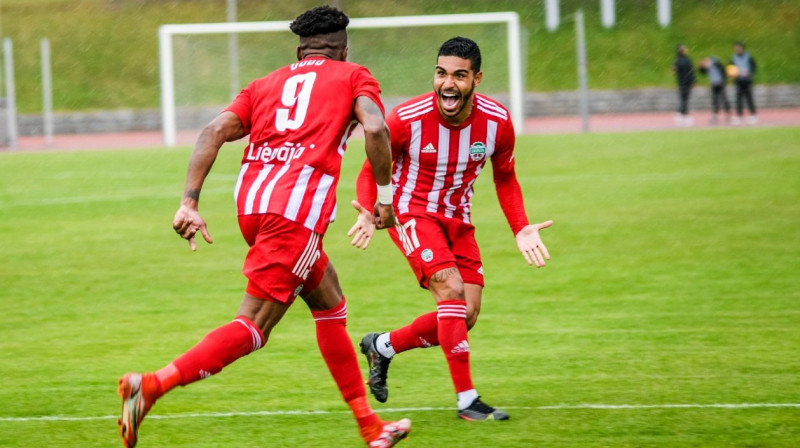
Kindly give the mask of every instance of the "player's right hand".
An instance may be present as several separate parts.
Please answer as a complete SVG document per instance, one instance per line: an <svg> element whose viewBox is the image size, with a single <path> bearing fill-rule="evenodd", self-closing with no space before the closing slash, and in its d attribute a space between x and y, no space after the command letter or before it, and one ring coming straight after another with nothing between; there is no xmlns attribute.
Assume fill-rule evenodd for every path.
<svg viewBox="0 0 800 448"><path fill-rule="evenodd" d="M374 218L374 222L377 229L383 229L395 226L396 221L392 204L386 204L376 203L373 213Z"/></svg>
<svg viewBox="0 0 800 448"><path fill-rule="evenodd" d="M199 213L198 210L182 204L174 216L173 223L173 229L183 238L188 240L192 250L196 251L197 247L195 241L195 235L199 229L206 242L210 244L213 242L208 232L206 223Z"/></svg>
<svg viewBox="0 0 800 448"><path fill-rule="evenodd" d="M375 226L372 214L357 201L353 200L351 204L358 212L356 223L352 226L347 235L353 237L351 244L357 248L366 249L368 247L375 230Z"/></svg>

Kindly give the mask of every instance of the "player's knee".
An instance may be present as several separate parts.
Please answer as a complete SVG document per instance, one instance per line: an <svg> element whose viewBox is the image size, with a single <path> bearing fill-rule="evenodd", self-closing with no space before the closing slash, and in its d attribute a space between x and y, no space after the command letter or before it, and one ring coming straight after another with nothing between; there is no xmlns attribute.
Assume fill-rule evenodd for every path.
<svg viewBox="0 0 800 448"><path fill-rule="evenodd" d="M477 324L478 317L480 310L477 308L468 305L467 310L467 315L466 319L467 329L470 330Z"/></svg>
<svg viewBox="0 0 800 448"><path fill-rule="evenodd" d="M442 282L438 283L435 292L438 300L465 300L465 296L464 285L460 278L449 278Z"/></svg>
<svg viewBox="0 0 800 448"><path fill-rule="evenodd" d="M447 268L437 272L431 276L428 287L434 295L437 301L448 300L465 300L465 290L464 283L457 269L455 268Z"/></svg>

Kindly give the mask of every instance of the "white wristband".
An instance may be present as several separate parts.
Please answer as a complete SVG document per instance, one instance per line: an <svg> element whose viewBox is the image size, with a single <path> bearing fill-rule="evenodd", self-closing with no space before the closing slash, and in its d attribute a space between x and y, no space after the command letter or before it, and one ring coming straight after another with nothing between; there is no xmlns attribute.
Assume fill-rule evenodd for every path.
<svg viewBox="0 0 800 448"><path fill-rule="evenodd" d="M391 205L393 201L392 198L392 187L391 183L386 185L377 185L378 202L383 205Z"/></svg>

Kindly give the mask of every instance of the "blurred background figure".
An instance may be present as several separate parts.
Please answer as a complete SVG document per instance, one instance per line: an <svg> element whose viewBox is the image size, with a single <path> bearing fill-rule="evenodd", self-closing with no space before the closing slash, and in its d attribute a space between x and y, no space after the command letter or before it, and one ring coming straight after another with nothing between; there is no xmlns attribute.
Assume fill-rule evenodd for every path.
<svg viewBox="0 0 800 448"><path fill-rule="evenodd" d="M708 56L699 63L700 72L708 76L711 89L712 111L711 123L716 125L719 121L719 111L723 107L729 122L730 118L730 104L727 98L726 90L727 76L726 70L718 57L714 56Z"/></svg>
<svg viewBox="0 0 800 448"><path fill-rule="evenodd" d="M689 100L692 88L696 80L692 61L688 56L689 51L687 46L683 44L678 44L676 51L676 58L673 67L678 82L680 102L678 112L676 116L676 123L680 126L693 126L693 120L689 113Z"/></svg>
<svg viewBox="0 0 800 448"><path fill-rule="evenodd" d="M730 69L729 75L734 79L736 87L736 99L737 115L733 120L733 124L740 124L743 117L743 100L747 101L750 114L748 118L748 124L754 124L758 122L755 105L752 93L753 77L756 73L757 67L755 60L745 49L745 44L741 41L737 41L734 45L734 54L730 62L731 66L736 67Z"/></svg>

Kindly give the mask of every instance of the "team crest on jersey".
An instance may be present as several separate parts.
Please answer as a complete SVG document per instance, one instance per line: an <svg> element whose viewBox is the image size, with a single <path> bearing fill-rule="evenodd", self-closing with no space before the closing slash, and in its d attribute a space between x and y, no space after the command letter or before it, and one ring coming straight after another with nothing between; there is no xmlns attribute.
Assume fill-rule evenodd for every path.
<svg viewBox="0 0 800 448"><path fill-rule="evenodd" d="M421 259L426 262L428 262L432 261L434 256L433 251L429 249L426 249L421 252Z"/></svg>
<svg viewBox="0 0 800 448"><path fill-rule="evenodd" d="M469 149L470 157L473 161L477 162L482 160L485 156L486 152L486 148L483 142L475 142L471 144Z"/></svg>

